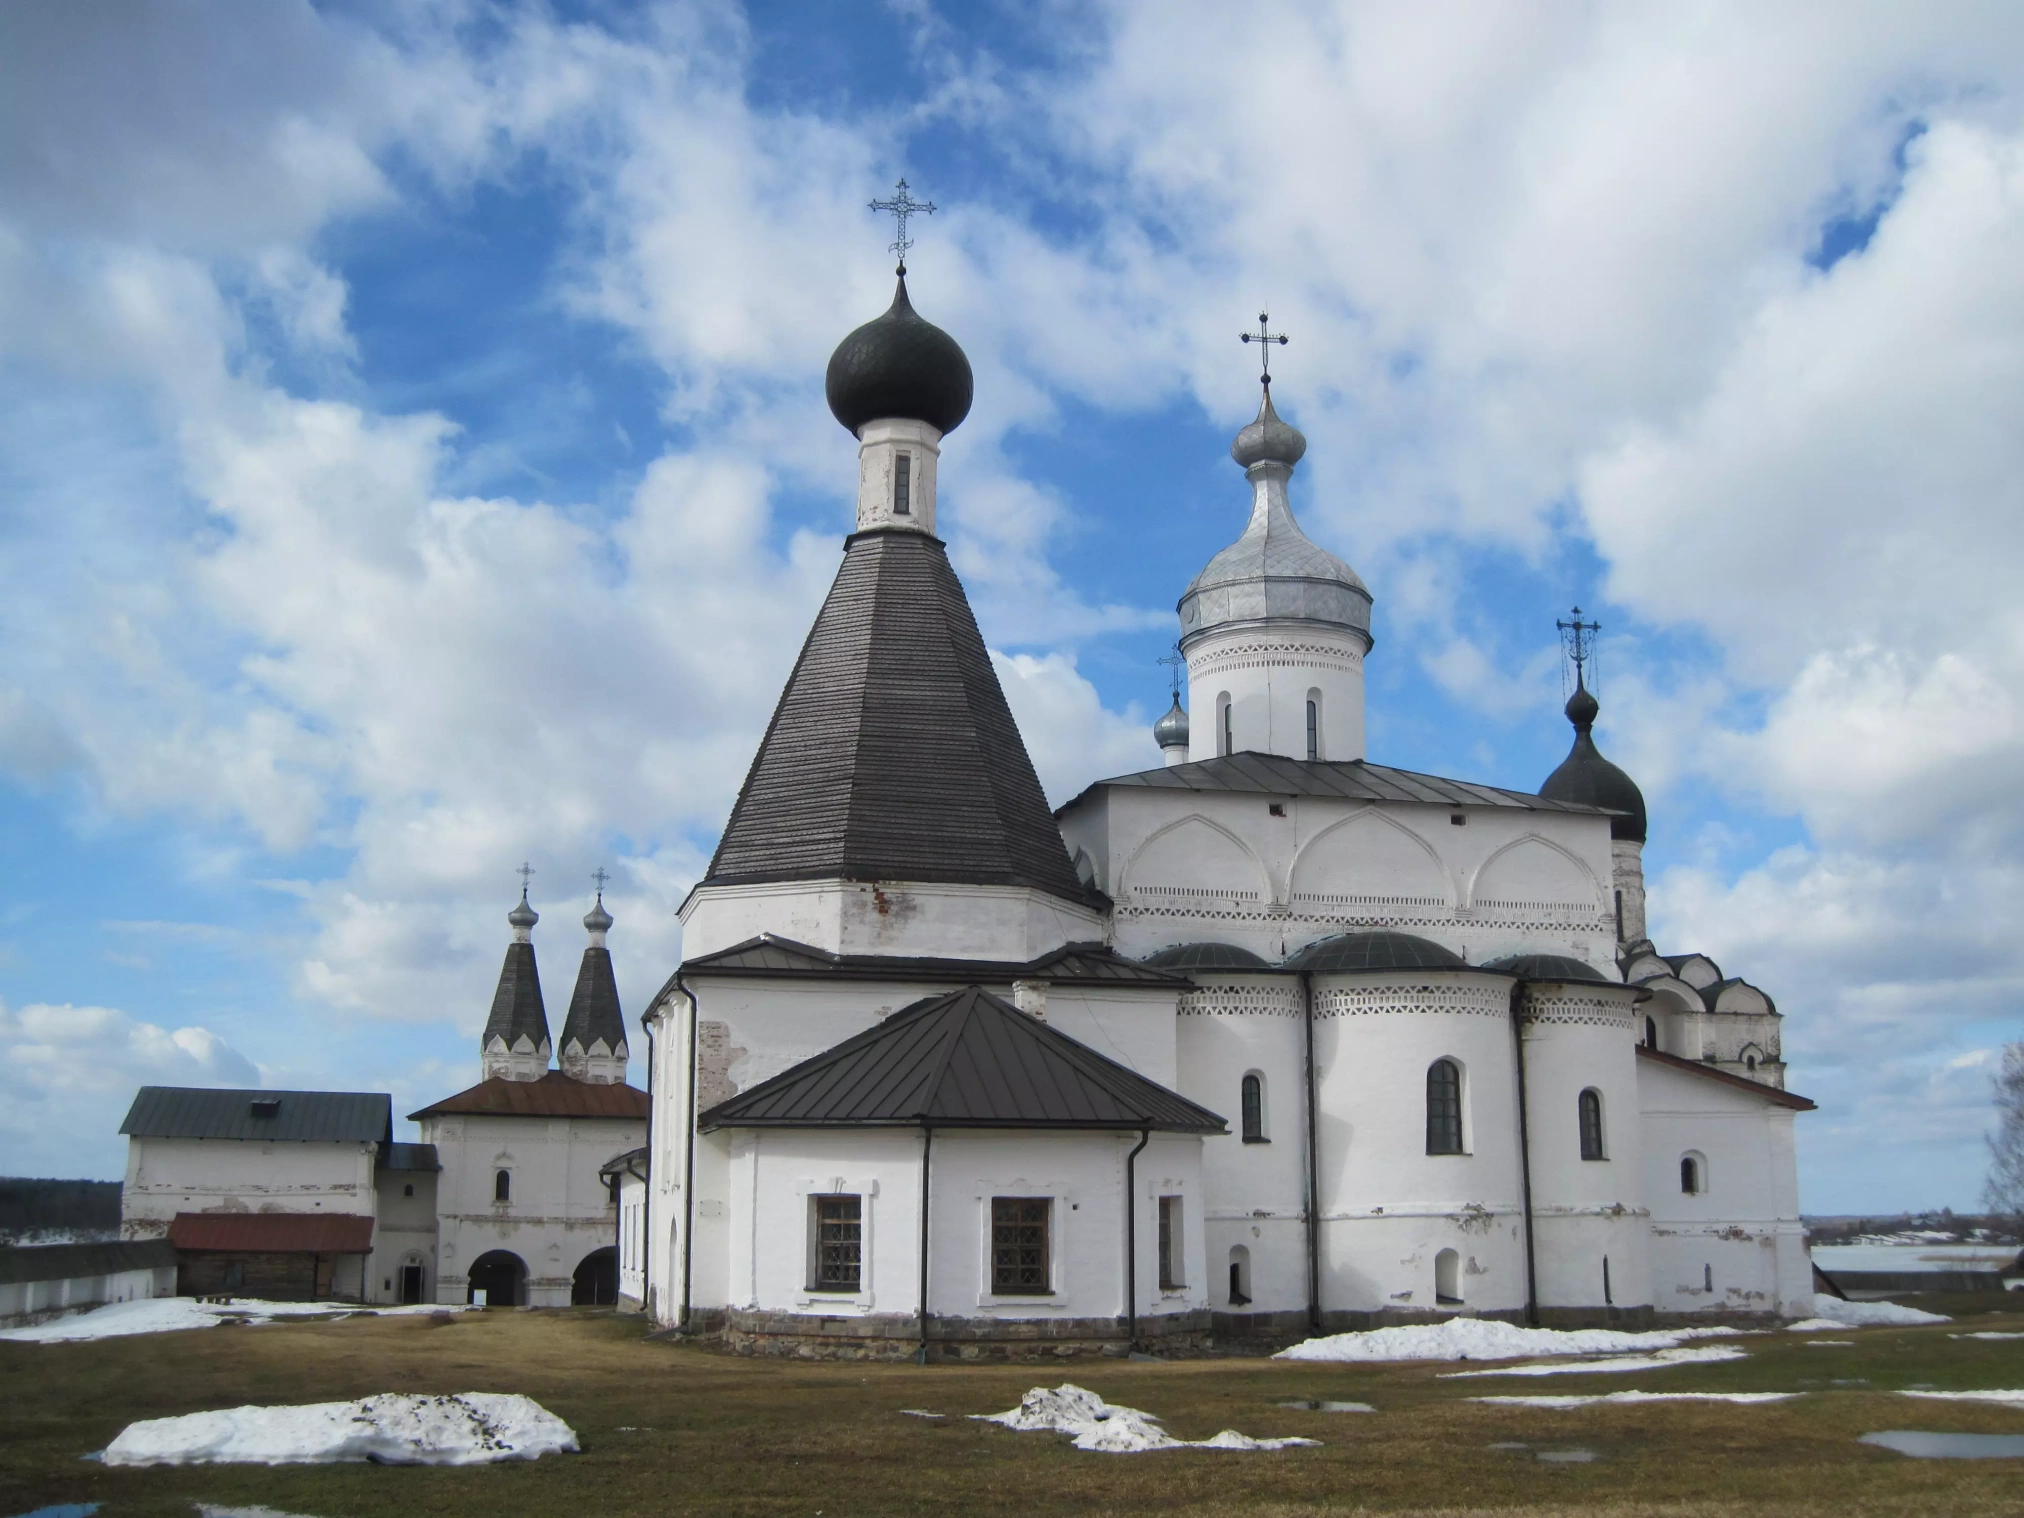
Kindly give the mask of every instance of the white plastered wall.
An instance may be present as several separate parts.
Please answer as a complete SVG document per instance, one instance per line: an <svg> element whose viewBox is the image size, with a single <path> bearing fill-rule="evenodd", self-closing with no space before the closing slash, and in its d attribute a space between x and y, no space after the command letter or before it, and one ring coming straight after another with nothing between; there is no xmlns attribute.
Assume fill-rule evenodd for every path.
<svg viewBox="0 0 2024 1518"><path fill-rule="evenodd" d="M372 1251L365 1266L366 1301L392 1304L400 1300L401 1270L406 1263L419 1263L424 1271L422 1301L436 1301L437 1249L437 1173L433 1171L407 1171L383 1169L376 1173L377 1212Z"/></svg>
<svg viewBox="0 0 2024 1518"><path fill-rule="evenodd" d="M163 1236L178 1212L324 1213L373 1216L376 1206L373 1178L377 1145L368 1141L339 1143L131 1137L122 1196L122 1236L131 1239Z"/></svg>
<svg viewBox="0 0 2024 1518"><path fill-rule="evenodd" d="M968 959L1024 963L1071 942L1101 941L1107 934L1101 912L1030 888L915 883L821 880L732 886L702 886L693 891L681 909L684 954L694 960L768 932L833 953Z"/></svg>
<svg viewBox="0 0 2024 1518"><path fill-rule="evenodd" d="M1350 761L1364 758L1364 660L1369 641L1356 632L1320 623L1231 624L1189 642L1186 649L1189 677L1191 762L1212 758L1224 752L1223 706L1229 705L1232 751L1255 751L1308 759L1307 702L1318 702L1319 760Z"/></svg>

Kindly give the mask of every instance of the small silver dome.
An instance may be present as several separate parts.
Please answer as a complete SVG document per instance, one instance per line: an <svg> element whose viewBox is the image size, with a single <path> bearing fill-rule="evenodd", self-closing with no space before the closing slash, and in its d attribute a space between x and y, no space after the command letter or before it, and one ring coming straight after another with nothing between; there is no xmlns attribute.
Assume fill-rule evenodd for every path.
<svg viewBox="0 0 2024 1518"><path fill-rule="evenodd" d="M1273 408L1269 387L1265 392L1258 417L1238 433L1231 446L1232 459L1248 470L1253 464L1269 461L1282 463L1290 469L1304 456L1307 446L1304 434L1281 419Z"/></svg>
<svg viewBox="0 0 2024 1518"><path fill-rule="evenodd" d="M1176 693L1169 711L1154 724L1153 732L1157 745L1163 750L1173 747L1188 747L1190 740L1190 726L1188 714L1182 707Z"/></svg>
<svg viewBox="0 0 2024 1518"><path fill-rule="evenodd" d="M584 927L589 931L594 933L609 932L614 920L603 907L600 894L595 905L583 920Z"/></svg>
<svg viewBox="0 0 2024 1518"><path fill-rule="evenodd" d="M509 912L507 920L510 926L516 929L532 929L539 921L538 913L529 904L524 890L523 895L519 903Z"/></svg>

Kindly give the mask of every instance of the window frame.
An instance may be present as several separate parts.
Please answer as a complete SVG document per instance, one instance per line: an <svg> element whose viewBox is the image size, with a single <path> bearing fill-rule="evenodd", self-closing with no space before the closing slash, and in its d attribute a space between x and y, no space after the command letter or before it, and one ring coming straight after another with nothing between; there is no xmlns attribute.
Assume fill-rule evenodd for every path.
<svg viewBox="0 0 2024 1518"><path fill-rule="evenodd" d="M1580 1159L1585 1162L1608 1162L1608 1152L1602 1094L1598 1088L1588 1087L1580 1092L1577 1099L1577 1121Z"/></svg>
<svg viewBox="0 0 2024 1518"><path fill-rule="evenodd" d="M1692 1150L1681 1153L1679 1164L1680 1194L1684 1196L1697 1197L1706 1196L1710 1191L1708 1165L1705 1157L1701 1152ZM1687 1184L1690 1170L1695 1184L1690 1188Z"/></svg>
<svg viewBox="0 0 2024 1518"><path fill-rule="evenodd" d="M985 1292L988 1300L1025 1301L1059 1296L1057 1277L1059 1251L1055 1247L1055 1215L1059 1198L1047 1193L1028 1192L993 1194L985 1198ZM1000 1267L1000 1250L1024 1246L1001 1244L1001 1228L1023 1228L1035 1226L1036 1221L1040 1231L1040 1284L1009 1284ZM1015 1218L1001 1216L1001 1211L1013 1208L1039 1209L1037 1217Z"/></svg>
<svg viewBox="0 0 2024 1518"><path fill-rule="evenodd" d="M1163 1193L1156 1197L1158 1289L1163 1293L1183 1293L1188 1289L1185 1278L1186 1222L1183 1195L1176 1193Z"/></svg>
<svg viewBox="0 0 2024 1518"><path fill-rule="evenodd" d="M1316 688L1308 691L1305 704L1307 759L1311 762L1319 762L1324 758L1322 736L1322 698L1320 690Z"/></svg>
<svg viewBox="0 0 2024 1518"><path fill-rule="evenodd" d="M1229 756L1235 753L1234 738L1233 700L1228 692L1219 695L1217 705L1218 732L1217 736L1219 756Z"/></svg>
<svg viewBox="0 0 2024 1518"><path fill-rule="evenodd" d="M807 1199L808 1261L805 1290L808 1294L829 1297L855 1297L863 1294L865 1270L864 1245L865 1197L856 1191L810 1192ZM848 1279L825 1279L826 1249L825 1228L849 1229L847 1245L850 1255ZM834 1218L824 1218L826 1210L840 1214ZM846 1247L842 1238L837 1239L838 1248Z"/></svg>
<svg viewBox="0 0 2024 1518"><path fill-rule="evenodd" d="M1262 1072L1253 1069L1244 1074L1240 1082L1240 1124L1241 1142L1248 1144L1262 1144L1271 1142L1266 1121L1265 1082Z"/></svg>
<svg viewBox="0 0 2024 1518"><path fill-rule="evenodd" d="M510 1167L495 1167L494 1186L492 1201L494 1205L510 1205L512 1201L512 1172Z"/></svg>
<svg viewBox="0 0 2024 1518"><path fill-rule="evenodd" d="M1466 1087L1464 1067L1460 1061L1444 1055L1431 1062L1426 1069L1424 1091L1425 1151L1429 1158L1468 1155L1468 1127L1466 1119ZM1443 1065L1453 1072L1453 1147L1436 1147L1436 1094L1434 1085L1436 1073Z"/></svg>
<svg viewBox="0 0 2024 1518"><path fill-rule="evenodd" d="M896 450L894 457L892 512L895 516L913 516L911 501L913 481L912 454L905 450Z"/></svg>

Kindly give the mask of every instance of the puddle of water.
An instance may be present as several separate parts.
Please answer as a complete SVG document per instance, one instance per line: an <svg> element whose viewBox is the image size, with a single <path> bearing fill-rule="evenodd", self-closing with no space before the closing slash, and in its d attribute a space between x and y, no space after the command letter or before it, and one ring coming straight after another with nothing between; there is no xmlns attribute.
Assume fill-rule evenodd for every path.
<svg viewBox="0 0 2024 1518"><path fill-rule="evenodd" d="M1576 1464L1591 1463L1597 1459L1596 1452L1589 1449L1573 1448L1561 1450L1541 1450L1536 1452L1535 1458L1540 1462L1552 1464Z"/></svg>
<svg viewBox="0 0 2024 1518"><path fill-rule="evenodd" d="M1912 1458L2024 1458L2024 1435L2002 1434L1947 1433L1896 1430L1864 1434L1858 1442L1890 1449Z"/></svg>
<svg viewBox="0 0 2024 1518"><path fill-rule="evenodd" d="M1361 1402L1311 1399L1294 1399L1279 1402L1275 1405L1291 1409L1339 1413L1371 1413L1377 1411L1373 1405Z"/></svg>
<svg viewBox="0 0 2024 1518"><path fill-rule="evenodd" d="M18 1518L88 1518L99 1511L101 1504L94 1502L77 1504L61 1504L42 1507L26 1514L18 1515Z"/></svg>

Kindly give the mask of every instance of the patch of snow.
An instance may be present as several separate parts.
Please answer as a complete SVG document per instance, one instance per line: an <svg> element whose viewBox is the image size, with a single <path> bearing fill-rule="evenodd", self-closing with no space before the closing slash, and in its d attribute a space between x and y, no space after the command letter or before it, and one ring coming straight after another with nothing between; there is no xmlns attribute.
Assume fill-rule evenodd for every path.
<svg viewBox="0 0 2024 1518"><path fill-rule="evenodd" d="M1853 1347L1856 1341L1839 1339L1811 1339L1803 1342L1802 1347Z"/></svg>
<svg viewBox="0 0 2024 1518"><path fill-rule="evenodd" d="M1606 1394L1554 1396L1550 1395L1516 1395L1475 1397L1468 1400L1486 1404L1527 1407L1545 1410L1568 1410L1600 1404L1630 1404L1675 1401L1715 1401L1749 1404L1775 1402L1792 1399L1801 1393L1722 1393L1698 1392L1654 1393L1638 1391L1627 1391Z"/></svg>
<svg viewBox="0 0 2024 1518"><path fill-rule="evenodd" d="M944 1419L946 1415L939 1412L920 1409L903 1409L899 1410L902 1415L932 1420L939 1420Z"/></svg>
<svg viewBox="0 0 2024 1518"><path fill-rule="evenodd" d="M472 1393L448 1396L385 1394L355 1401L272 1407L248 1406L137 1422L127 1426L103 1453L109 1467L223 1463L312 1464L363 1462L409 1465L460 1465L534 1459L546 1454L577 1452L579 1442L569 1427L534 1401L518 1394Z"/></svg>
<svg viewBox="0 0 2024 1518"><path fill-rule="evenodd" d="M1924 1390L1905 1390L1898 1394L1906 1396L1937 1400L1948 1400L1980 1402L2013 1407L2024 1408L2024 1390L1946 1391Z"/></svg>
<svg viewBox="0 0 2024 1518"><path fill-rule="evenodd" d="M227 1303L213 1303L182 1296L116 1303L33 1326L0 1331L0 1340L51 1342L90 1340L135 1334L180 1331L215 1327L221 1323L261 1323L284 1319L427 1314L468 1310L460 1305L365 1306L322 1302L275 1302L236 1298Z"/></svg>
<svg viewBox="0 0 2024 1518"><path fill-rule="evenodd" d="M1947 1337L1955 1339L1969 1339L1999 1341L2024 1339L2024 1332L1984 1331L1974 1331L1962 1333L1950 1333Z"/></svg>
<svg viewBox="0 0 2024 1518"><path fill-rule="evenodd" d="M1651 1354L1586 1360L1569 1360L1441 1374L1441 1379L1495 1376L1538 1376L1568 1374L1621 1373L1682 1364L1719 1362L1747 1358L1745 1351L1725 1345L1657 1350Z"/></svg>
<svg viewBox="0 0 2024 1518"><path fill-rule="evenodd" d="M261 1506L223 1506L198 1502L194 1506L199 1518L309 1518L309 1515L294 1514Z"/></svg>
<svg viewBox="0 0 2024 1518"><path fill-rule="evenodd" d="M992 1422L1019 1431L1049 1431L1070 1434L1077 1449L1109 1453L1134 1453L1180 1448L1259 1451L1318 1445L1320 1441L1299 1437L1255 1439L1227 1429L1203 1441L1181 1441L1157 1426L1156 1417L1133 1408L1110 1404L1095 1393L1066 1382L1058 1388L1035 1387L1027 1392L1017 1408L996 1415L971 1415L975 1420Z"/></svg>
<svg viewBox="0 0 2024 1518"><path fill-rule="evenodd" d="M1952 1321L1949 1317L1885 1301L1846 1301L1820 1293L1815 1298L1815 1318L1804 1320L1807 1324L1825 1322L1835 1328L1885 1326L1912 1326Z"/></svg>
<svg viewBox="0 0 2024 1518"><path fill-rule="evenodd" d="M1634 1332L1596 1329L1562 1330L1535 1328L1479 1318L1452 1318L1436 1324L1411 1325L1340 1334L1307 1340L1279 1352L1275 1359L1338 1362L1426 1360L1468 1361L1528 1358L1543 1355L1574 1355L1622 1352L1643 1353L1673 1348L1697 1338L1740 1335L1742 1330L1721 1326Z"/></svg>

